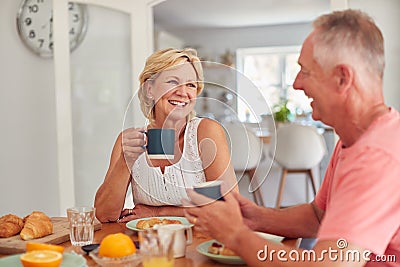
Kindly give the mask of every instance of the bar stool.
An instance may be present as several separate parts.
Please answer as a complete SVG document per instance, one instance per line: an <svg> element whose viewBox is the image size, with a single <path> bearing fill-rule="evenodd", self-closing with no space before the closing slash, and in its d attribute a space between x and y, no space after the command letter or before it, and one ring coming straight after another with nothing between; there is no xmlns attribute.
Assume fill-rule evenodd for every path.
<svg viewBox="0 0 400 267"><path fill-rule="evenodd" d="M274 156L274 160L282 167L282 173L276 203L276 208L280 208L287 174L296 173L305 173L311 183L314 195L316 194L316 189L315 180L311 169L320 163L327 151L326 144L321 134L318 133L316 127L291 123L277 128L276 137L272 139L272 144L270 154ZM276 147L275 151L272 150Z"/></svg>

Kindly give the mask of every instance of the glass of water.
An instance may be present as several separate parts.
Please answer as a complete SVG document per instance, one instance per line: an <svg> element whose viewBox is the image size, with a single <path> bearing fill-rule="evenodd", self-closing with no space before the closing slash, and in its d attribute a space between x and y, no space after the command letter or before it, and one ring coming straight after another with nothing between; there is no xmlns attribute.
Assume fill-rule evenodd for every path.
<svg viewBox="0 0 400 267"><path fill-rule="evenodd" d="M67 209L67 214L69 222L70 228L70 241L73 246L81 246L88 245L93 243L94 231L95 209L94 207L73 207Z"/></svg>

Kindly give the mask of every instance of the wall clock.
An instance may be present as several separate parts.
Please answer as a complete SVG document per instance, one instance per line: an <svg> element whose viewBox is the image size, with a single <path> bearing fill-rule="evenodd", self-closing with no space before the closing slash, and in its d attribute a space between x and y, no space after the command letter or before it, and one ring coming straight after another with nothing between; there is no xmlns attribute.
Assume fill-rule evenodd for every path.
<svg viewBox="0 0 400 267"><path fill-rule="evenodd" d="M53 23L52 0L23 0L17 15L17 25L19 36L27 47L32 51L42 57L53 57ZM88 20L88 13L85 5L70 2L68 3L69 21L69 30L70 48L72 52L82 41L86 32Z"/></svg>

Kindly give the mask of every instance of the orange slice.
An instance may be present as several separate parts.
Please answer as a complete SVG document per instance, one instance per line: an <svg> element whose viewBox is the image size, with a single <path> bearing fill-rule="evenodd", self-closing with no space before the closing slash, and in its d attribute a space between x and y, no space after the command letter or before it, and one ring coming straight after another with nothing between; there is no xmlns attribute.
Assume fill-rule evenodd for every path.
<svg viewBox="0 0 400 267"><path fill-rule="evenodd" d="M136 253L136 248L133 242L129 236L122 233L119 233L115 234L111 234L106 236L102 241L99 248L99 256L113 258L115 258L127 256Z"/></svg>
<svg viewBox="0 0 400 267"><path fill-rule="evenodd" d="M47 250L56 251L62 253L64 252L64 247L58 245L54 245L50 244L40 243L28 242L26 245L26 251L28 252L36 250Z"/></svg>
<svg viewBox="0 0 400 267"><path fill-rule="evenodd" d="M35 250L23 254L20 256L20 260L23 266L26 267L57 267L61 265L62 259L62 254L59 252L47 250Z"/></svg>

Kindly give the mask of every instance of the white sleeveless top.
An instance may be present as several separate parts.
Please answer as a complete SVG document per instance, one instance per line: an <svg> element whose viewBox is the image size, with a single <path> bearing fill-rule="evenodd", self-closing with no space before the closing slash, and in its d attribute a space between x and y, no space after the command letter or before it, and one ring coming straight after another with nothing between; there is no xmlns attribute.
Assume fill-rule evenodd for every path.
<svg viewBox="0 0 400 267"><path fill-rule="evenodd" d="M177 163L165 167L164 174L161 171L160 167L150 167L146 159L146 153L142 153L135 162L132 169L132 188L133 202L136 204L143 204L155 206L171 205L180 206L182 198L188 198L185 188L191 188L196 184L201 183L206 181L202 163L199 154L197 138L197 130L201 119L196 117L187 123L184 136L184 143L183 152L181 158Z"/></svg>

